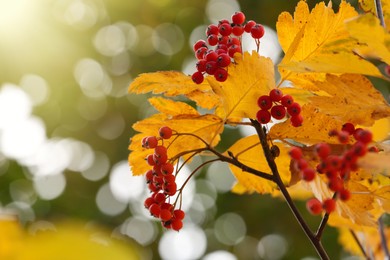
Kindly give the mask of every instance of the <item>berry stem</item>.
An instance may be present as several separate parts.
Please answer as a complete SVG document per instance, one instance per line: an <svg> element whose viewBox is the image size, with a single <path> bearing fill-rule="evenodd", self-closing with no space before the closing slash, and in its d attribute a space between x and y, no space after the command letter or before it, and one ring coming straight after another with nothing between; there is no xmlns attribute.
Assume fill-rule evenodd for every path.
<svg viewBox="0 0 390 260"><path fill-rule="evenodd" d="M322 235L328 221L329 217L329 213L325 213L317 230L315 237L319 240L321 239Z"/></svg>
<svg viewBox="0 0 390 260"><path fill-rule="evenodd" d="M386 28L386 24L385 24L383 12L381 0L375 0L375 5L377 16L380 21L381 26L385 28Z"/></svg>
<svg viewBox="0 0 390 260"><path fill-rule="evenodd" d="M390 259L390 255L389 250L387 244L387 240L385 232L385 228L384 221L383 222L384 215L382 215L378 220L379 227L379 231L381 239L381 245L385 255L386 256L385 259Z"/></svg>
<svg viewBox="0 0 390 260"><path fill-rule="evenodd" d="M306 222L303 218L295 204L292 199L288 191L281 178L272 154L267 140L267 136L260 123L256 120L251 119L252 124L255 128L260 140L263 149L264 155L270 168L272 172L274 181L278 186L293 214L306 235L309 239L316 250L321 259L330 259L326 252L320 241L314 234L310 229Z"/></svg>

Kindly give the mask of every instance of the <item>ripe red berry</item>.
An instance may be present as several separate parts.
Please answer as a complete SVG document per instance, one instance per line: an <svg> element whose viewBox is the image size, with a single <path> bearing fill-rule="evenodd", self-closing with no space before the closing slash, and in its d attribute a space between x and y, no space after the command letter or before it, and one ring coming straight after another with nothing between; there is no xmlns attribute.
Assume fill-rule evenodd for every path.
<svg viewBox="0 0 390 260"><path fill-rule="evenodd" d="M193 49L195 52L202 47L208 48L207 47L207 45L205 41L203 40L199 40L193 45Z"/></svg>
<svg viewBox="0 0 390 260"><path fill-rule="evenodd" d="M172 229L176 231L178 231L183 227L183 223L182 220L177 219L173 219L171 225Z"/></svg>
<svg viewBox="0 0 390 260"><path fill-rule="evenodd" d="M196 49L195 55L198 60L200 60L204 58L204 54L207 52L208 48L206 47L200 47L197 51Z"/></svg>
<svg viewBox="0 0 390 260"><path fill-rule="evenodd" d="M271 116L270 112L266 110L259 110L256 115L257 120L262 124L266 124L270 122Z"/></svg>
<svg viewBox="0 0 390 260"><path fill-rule="evenodd" d="M325 159L330 154L331 150L330 146L326 143L320 143L315 146L315 152L319 158Z"/></svg>
<svg viewBox="0 0 390 260"><path fill-rule="evenodd" d="M292 96L287 94L288 95L284 95L281 99L281 104L287 108L293 104L294 102L294 100Z"/></svg>
<svg viewBox="0 0 390 260"><path fill-rule="evenodd" d="M360 141L357 142L353 145L352 150L353 154L358 157L364 156L367 152L367 148L365 144Z"/></svg>
<svg viewBox="0 0 390 260"><path fill-rule="evenodd" d="M166 163L162 165L161 166L161 171L163 175L168 175L173 173L174 167L171 163Z"/></svg>
<svg viewBox="0 0 390 260"><path fill-rule="evenodd" d="M219 39L219 43L220 45L227 45L229 38L228 36L220 36ZM227 46L226 46L226 50L227 50ZM219 47L218 45L217 49Z"/></svg>
<svg viewBox="0 0 390 260"><path fill-rule="evenodd" d="M166 195L162 193L158 193L156 194L155 194L154 198L155 202L159 204L165 201L166 197Z"/></svg>
<svg viewBox="0 0 390 260"><path fill-rule="evenodd" d="M180 220L184 219L185 215L185 212L184 211L180 209L176 209L175 211L174 209L174 216L175 218Z"/></svg>
<svg viewBox="0 0 390 260"><path fill-rule="evenodd" d="M229 55L225 53L221 53L223 54L219 54L217 60L217 65L220 67L226 67L231 63L231 59Z"/></svg>
<svg viewBox="0 0 390 260"><path fill-rule="evenodd" d="M350 191L346 189L341 189L343 190L340 190L338 195L341 200L344 201L349 200L351 196L351 195Z"/></svg>
<svg viewBox="0 0 390 260"><path fill-rule="evenodd" d="M228 75L227 70L226 70L222 68L217 68L217 69L214 74L214 76L217 81L222 82L226 81Z"/></svg>
<svg viewBox="0 0 390 260"><path fill-rule="evenodd" d="M198 72L205 72L206 68L206 63L208 62L204 59L199 60L196 64L196 67Z"/></svg>
<svg viewBox="0 0 390 260"><path fill-rule="evenodd" d="M167 148L165 146L161 145L157 146L154 150L154 154L156 154L158 156L162 156L167 154Z"/></svg>
<svg viewBox="0 0 390 260"><path fill-rule="evenodd" d="M219 40L218 42L218 36L215 34L211 34L207 37L207 41L210 46L214 46L218 44Z"/></svg>
<svg viewBox="0 0 390 260"><path fill-rule="evenodd" d="M244 27L245 32L250 33L253 26L256 25L256 22L252 20L251 20L247 22Z"/></svg>
<svg viewBox="0 0 390 260"><path fill-rule="evenodd" d="M227 47L231 47L230 46L235 44L236 45L241 46L241 43L239 39L235 37L230 37L227 42Z"/></svg>
<svg viewBox="0 0 390 260"><path fill-rule="evenodd" d="M217 26L213 24L212 24L208 26L206 30L206 36L213 35L218 35L219 31L218 26Z"/></svg>
<svg viewBox="0 0 390 260"><path fill-rule="evenodd" d="M303 155L301 148L297 147L292 147L289 152L290 157L294 160L296 160L296 161L301 159Z"/></svg>
<svg viewBox="0 0 390 260"><path fill-rule="evenodd" d="M349 133L345 131L338 131L338 136L337 136L339 141L341 144L345 144L349 142Z"/></svg>
<svg viewBox="0 0 390 260"><path fill-rule="evenodd" d="M153 154L149 154L148 156L147 154L146 160L148 164L148 165L153 166L156 164L153 158Z"/></svg>
<svg viewBox="0 0 390 260"><path fill-rule="evenodd" d="M172 218L172 214L171 211L170 211L167 209L162 209L159 216L162 221L167 221L171 219Z"/></svg>
<svg viewBox="0 0 390 260"><path fill-rule="evenodd" d="M346 132L350 135L354 135L353 134L355 130L355 128L353 124L351 123L345 123L342 127L342 129L341 130Z"/></svg>
<svg viewBox="0 0 390 260"><path fill-rule="evenodd" d="M164 139L169 139L172 135L172 130L171 128L167 126L164 126L159 129L159 133L160 137L162 137Z"/></svg>
<svg viewBox="0 0 390 260"><path fill-rule="evenodd" d="M169 185L167 184L175 182L176 177L174 176L176 175L171 174L167 174L163 176L164 184Z"/></svg>
<svg viewBox="0 0 390 260"><path fill-rule="evenodd" d="M271 98L267 95L262 95L264 96L260 96L257 101L258 106L263 110L267 110L271 108L272 106L272 102Z"/></svg>
<svg viewBox="0 0 390 260"><path fill-rule="evenodd" d="M303 118L302 115L298 114L300 115L292 116L290 119L290 123L291 121L292 126L297 127L301 126L303 122Z"/></svg>
<svg viewBox="0 0 390 260"><path fill-rule="evenodd" d="M302 176L303 180L307 181L308 182L312 181L315 178L316 174L315 170L311 168L305 168L302 172Z"/></svg>
<svg viewBox="0 0 390 260"><path fill-rule="evenodd" d="M201 84L203 82L204 78L203 74L199 71L197 71L193 73L191 79L192 77L193 82L197 84Z"/></svg>
<svg viewBox="0 0 390 260"><path fill-rule="evenodd" d="M155 204L155 200L151 197L149 197L145 199L144 204L145 208L149 209L151 205Z"/></svg>
<svg viewBox="0 0 390 260"><path fill-rule="evenodd" d="M255 39L259 39L263 37L264 33L264 27L260 24L255 24L251 29L250 34L251 32L251 36Z"/></svg>
<svg viewBox="0 0 390 260"><path fill-rule="evenodd" d="M354 134L354 136L357 141L361 141L362 143L367 144L371 142L372 142L373 135L372 134L370 131L362 129L363 130L361 130L356 133L356 137Z"/></svg>
<svg viewBox="0 0 390 260"><path fill-rule="evenodd" d="M322 206L325 211L329 214L335 210L336 206L336 201L333 199L329 198L324 200Z"/></svg>
<svg viewBox="0 0 390 260"><path fill-rule="evenodd" d="M231 18L233 23L236 24L240 25L244 23L246 18L243 12L235 12L232 16Z"/></svg>
<svg viewBox="0 0 390 260"><path fill-rule="evenodd" d="M176 194L177 187L176 183L169 183L166 185L164 185L163 190L164 188L164 193L170 196L172 196Z"/></svg>
<svg viewBox="0 0 390 260"><path fill-rule="evenodd" d="M154 175L152 170L148 170L145 175L146 183L150 183L153 179L153 177Z"/></svg>
<svg viewBox="0 0 390 260"><path fill-rule="evenodd" d="M286 114L286 110L284 106L280 105L276 105L271 108L271 113L272 117L279 120L284 118Z"/></svg>
<svg viewBox="0 0 390 260"><path fill-rule="evenodd" d="M219 26L219 33L223 36L229 36L231 34L232 30L232 28L230 24L228 23L224 23L220 25Z"/></svg>
<svg viewBox="0 0 390 260"><path fill-rule="evenodd" d="M205 58L207 62L212 61L217 61L218 55L214 50L209 50L205 53L204 58Z"/></svg>
<svg viewBox="0 0 390 260"><path fill-rule="evenodd" d="M158 143L158 141L157 137L153 136L150 136L146 138L144 145L145 148L151 149L156 147Z"/></svg>
<svg viewBox="0 0 390 260"><path fill-rule="evenodd" d="M328 185L329 189L336 192L339 191L343 189L343 180L340 178L336 178L338 177L330 179Z"/></svg>
<svg viewBox="0 0 390 260"><path fill-rule="evenodd" d="M235 53L241 53L242 51L241 47L238 45L232 44L234 45L231 45L228 49L228 55L233 58Z"/></svg>
<svg viewBox="0 0 390 260"><path fill-rule="evenodd" d="M279 89L272 89L269 94L270 97L272 101L277 102L281 100L283 96L283 94L281 90Z"/></svg>
<svg viewBox="0 0 390 260"><path fill-rule="evenodd" d="M299 159L296 163L296 165L299 170L303 170L307 168L308 166L308 162L303 158Z"/></svg>
<svg viewBox="0 0 390 260"><path fill-rule="evenodd" d="M316 215L320 214L322 211L322 206L321 202L317 199L316 198L312 198L306 202L306 205L307 209L311 214Z"/></svg>
<svg viewBox="0 0 390 260"><path fill-rule="evenodd" d="M295 102L294 103L290 105L287 109L288 114L293 117L294 116L296 116L300 114L301 110L301 105L300 107L299 103Z"/></svg>
<svg viewBox="0 0 390 260"><path fill-rule="evenodd" d="M241 36L244 32L244 27L241 25L234 24L232 27L232 34L236 36Z"/></svg>
<svg viewBox="0 0 390 260"><path fill-rule="evenodd" d="M153 215L155 217L159 217L161 210L160 206L157 204L152 204L149 208L149 210L152 216Z"/></svg>
<svg viewBox="0 0 390 260"><path fill-rule="evenodd" d="M210 75L214 75L216 71L218 68L216 61L208 61L206 64L206 72Z"/></svg>

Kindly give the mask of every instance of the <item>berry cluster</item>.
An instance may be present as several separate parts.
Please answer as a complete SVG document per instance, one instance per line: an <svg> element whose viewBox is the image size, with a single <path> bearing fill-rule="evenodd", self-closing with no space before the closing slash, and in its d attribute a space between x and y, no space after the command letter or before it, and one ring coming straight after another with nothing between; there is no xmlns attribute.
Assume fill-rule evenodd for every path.
<svg viewBox="0 0 390 260"><path fill-rule="evenodd" d="M293 96L286 94L285 96L280 89L272 89L269 93L269 95L263 95L258 98L257 103L260 109L256 115L257 120L262 124L266 124L270 122L272 116L275 119L280 120L284 118L287 114L290 116L290 120L291 124L295 127L301 126L303 119L301 112L301 107L298 102L294 102Z"/></svg>
<svg viewBox="0 0 390 260"><path fill-rule="evenodd" d="M175 209L175 205L169 202L170 197L175 195L177 191L177 185L175 181L176 178L174 174L174 167L168 160L167 149L163 143L163 139L169 139L172 135L172 129L166 126L159 128L159 137L153 136L149 136L142 139L142 147L149 149L154 149L154 153L147 156L146 160L149 165L153 167L151 170L147 171L145 175L149 190L153 194L144 201L144 206L148 209L152 216L160 219L164 227L179 231L183 225L182 221L185 215L185 213L180 209ZM162 142L161 146L159 143L160 139Z"/></svg>
<svg viewBox="0 0 390 260"><path fill-rule="evenodd" d="M203 83L204 78L204 74L214 75L216 80L222 82L226 80L228 75L227 68L236 52L242 53L242 44L241 37L245 32L250 34L255 40L258 47L259 47L260 41L264 34L264 27L251 20L245 23L245 15L241 12L235 12L230 19L233 21L225 20L220 20L218 25L212 24L208 26L206 31L207 41L203 40L199 40L194 44L193 49L198 60L197 65L196 63L197 71L192 76L192 80L197 84ZM215 49L210 48L209 46L215 46Z"/></svg>
<svg viewBox="0 0 390 260"><path fill-rule="evenodd" d="M332 150L330 145L326 143L320 143L314 146L314 153L320 162L313 169L304 157L301 149L297 147L293 147L290 151L290 155L297 170L300 171L302 179L309 182L315 178L317 173L326 175L329 190L334 192L333 198L327 198L321 203L318 199L314 198L307 201L307 209L313 214L320 214L323 210L328 214L335 210L336 204L336 198L346 202L350 198L351 194L344 184L350 177L351 172L358 170L358 166L357 162L359 158L363 156L368 152L378 152L378 148L374 146L368 147L372 140L372 132L359 128L355 129L354 125L350 123L345 123L341 130L331 130L328 135L337 137L339 142L344 145L354 140L354 143L345 147L345 151L341 155L332 154Z"/></svg>

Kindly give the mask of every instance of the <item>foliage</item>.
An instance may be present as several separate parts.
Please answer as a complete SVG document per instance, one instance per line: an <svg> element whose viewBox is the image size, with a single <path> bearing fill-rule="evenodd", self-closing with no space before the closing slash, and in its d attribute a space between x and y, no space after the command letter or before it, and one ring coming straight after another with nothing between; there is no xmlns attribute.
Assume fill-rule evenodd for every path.
<svg viewBox="0 0 390 260"><path fill-rule="evenodd" d="M327 223L343 229L340 241L344 244L357 244L361 247L347 246L350 250L357 254L376 257L386 251L377 252L375 246L386 243L386 234L381 238L374 238L372 230L380 229L380 217L389 211L389 196L390 185L388 177L390 154L385 139L389 130L390 108L385 99L366 76L386 79L371 59L390 64L389 32L381 26L378 18L369 12L361 15L347 1L342 1L336 13L331 4L319 3L311 11L305 1L299 1L293 15L284 12L280 15L276 26L279 40L285 55L277 66L281 76L280 82L276 83L272 61L257 52L236 53L228 69L228 77L224 82L210 75L200 85L192 82L191 77L175 71L142 74L130 85L129 92L138 94L150 92L164 96L150 98L149 102L160 112L134 124L133 128L140 133L131 138L129 162L135 175L144 174L151 166L144 161L150 150L140 144L145 137L157 135L160 127L167 126L173 130L173 137L168 140L160 140L168 149L169 162L178 165L175 175L180 174L179 168L196 155L210 157L208 163L217 160L227 162L238 183L231 190L239 193L250 192L265 193L284 197L320 256L326 260L327 254L321 243L321 236ZM305 181L304 171L295 165L304 157L309 166L314 168L321 163L315 149L317 143L329 144L334 157L341 158L350 149L359 155L356 163L348 171L348 176L341 176L342 188L350 192L351 198L340 199L340 191L330 187L332 179L317 172L313 180ZM272 124L264 125L255 120L258 109L256 102L260 96L267 95L274 87L290 95L302 106L303 124L296 128L288 117L283 120L273 120ZM291 194L311 194L324 204L323 218L316 233L309 229L291 198L289 189L295 189ZM223 153L216 149L225 125L236 126L241 125L254 127L258 135L243 137ZM375 139L366 141L355 129L348 135L342 129L347 123L359 127L371 127ZM203 114L185 102L166 99L180 96L194 102L200 108L206 108L210 112ZM373 1L360 1L366 11L373 10ZM383 1L385 19L387 23L390 1ZM299 147L304 155L295 157L288 150ZM336 210L327 208L326 200L337 200ZM361 153L357 148L363 141L364 147L375 152ZM351 236L345 235L345 226L350 230ZM385 125L378 132L377 124Z"/></svg>

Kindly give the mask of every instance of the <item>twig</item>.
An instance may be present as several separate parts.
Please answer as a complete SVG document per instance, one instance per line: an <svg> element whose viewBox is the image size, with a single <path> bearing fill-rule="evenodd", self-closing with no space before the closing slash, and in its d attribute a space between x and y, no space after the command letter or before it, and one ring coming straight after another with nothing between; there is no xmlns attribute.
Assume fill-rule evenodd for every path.
<svg viewBox="0 0 390 260"><path fill-rule="evenodd" d="M315 237L319 240L321 239L322 235L327 223L329 218L329 214L327 212L323 217L319 226L316 233Z"/></svg>
<svg viewBox="0 0 390 260"><path fill-rule="evenodd" d="M269 147L266 134L263 130L259 122L255 120L251 120L251 121L255 128L260 140L263 150L265 156L269 166L275 179L275 181L283 195L293 214L297 220L299 224L309 239L316 250L321 259L329 259L329 258L319 239L316 238L316 237L310 229L297 208L281 178L279 173L275 162Z"/></svg>
<svg viewBox="0 0 390 260"><path fill-rule="evenodd" d="M370 260L371 259L368 255L366 251L360 241L355 232L351 229L349 230L355 241L358 245L362 253L367 260Z"/></svg>
<svg viewBox="0 0 390 260"><path fill-rule="evenodd" d="M377 17L379 18L381 26L386 29L386 25L384 19L383 11L382 7L381 0L375 0L375 5Z"/></svg>
<svg viewBox="0 0 390 260"><path fill-rule="evenodd" d="M386 260L390 259L389 248L388 250L387 242L387 238L385 232L385 228L386 228L383 221L384 215L382 215L378 220L380 236L381 238L381 245L383 250L386 257L385 258Z"/></svg>

